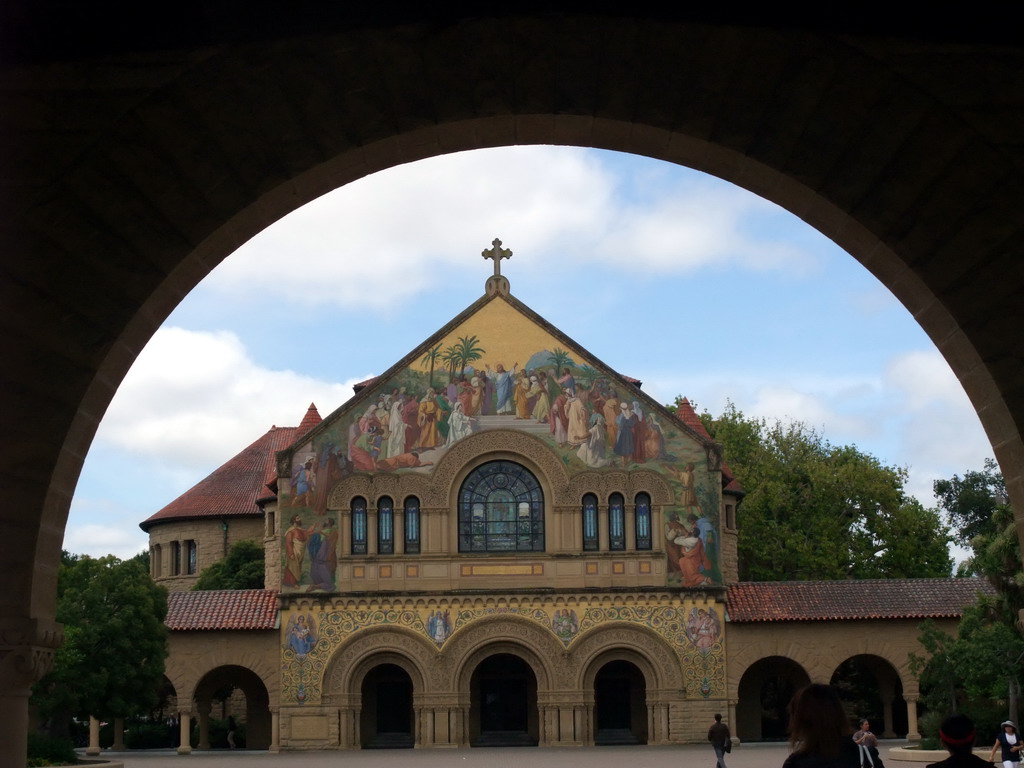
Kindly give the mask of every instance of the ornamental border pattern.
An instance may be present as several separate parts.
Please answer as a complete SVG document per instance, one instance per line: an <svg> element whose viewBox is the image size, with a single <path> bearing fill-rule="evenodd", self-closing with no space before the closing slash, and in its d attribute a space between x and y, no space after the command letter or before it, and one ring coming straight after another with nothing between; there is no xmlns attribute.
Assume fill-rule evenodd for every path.
<svg viewBox="0 0 1024 768"><path fill-rule="evenodd" d="M557 670L559 685L578 684L583 672L578 665L588 663L587 647L615 641L622 648L636 648L637 633L613 632L617 628L640 628L659 637L671 651L659 655L657 646L641 648L661 669L678 668L687 699L722 698L727 694L725 662L724 605L717 601L663 595L644 604L624 604L621 596L538 599L523 598L512 601L488 601L454 598L360 602L359 606L336 603L322 611L304 610L317 622L316 639L308 653L299 653L290 646L285 618L304 613L302 603L282 612L281 692L283 705L316 704L349 691L324 691L324 685L338 654L352 639L376 628L400 628L437 648L436 662L430 676L434 694L454 685L462 670L448 668L455 661L450 651L463 643L452 643L491 619L506 617L543 628L556 643L524 642L525 646ZM714 617L714 632L699 637L692 624L699 610Z"/></svg>

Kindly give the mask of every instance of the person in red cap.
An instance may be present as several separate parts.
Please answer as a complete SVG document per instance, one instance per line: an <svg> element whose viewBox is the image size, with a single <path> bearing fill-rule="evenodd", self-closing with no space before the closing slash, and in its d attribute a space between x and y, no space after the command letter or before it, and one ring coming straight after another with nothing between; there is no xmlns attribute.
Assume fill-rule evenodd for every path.
<svg viewBox="0 0 1024 768"><path fill-rule="evenodd" d="M950 757L943 761L929 765L927 768L984 768L989 765L986 761L974 754L972 750L976 736L975 726L969 717L961 714L952 714L941 723L939 736L943 744L950 753Z"/></svg>

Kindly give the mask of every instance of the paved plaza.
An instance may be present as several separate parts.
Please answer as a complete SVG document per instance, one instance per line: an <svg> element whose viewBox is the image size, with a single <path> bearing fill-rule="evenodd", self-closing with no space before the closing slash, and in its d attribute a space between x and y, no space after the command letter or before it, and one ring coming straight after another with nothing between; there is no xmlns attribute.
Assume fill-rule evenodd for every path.
<svg viewBox="0 0 1024 768"><path fill-rule="evenodd" d="M241 751L197 751L187 756L179 756L171 751L105 752L103 757L121 763L126 768L316 768L448 768L715 768L714 754L709 744L658 747L510 748L493 749L483 748L448 750L366 750L270 753ZM727 758L727 768L780 768L789 752L787 743L739 745ZM888 747L902 745L902 739L883 743L881 751L886 755Z"/></svg>

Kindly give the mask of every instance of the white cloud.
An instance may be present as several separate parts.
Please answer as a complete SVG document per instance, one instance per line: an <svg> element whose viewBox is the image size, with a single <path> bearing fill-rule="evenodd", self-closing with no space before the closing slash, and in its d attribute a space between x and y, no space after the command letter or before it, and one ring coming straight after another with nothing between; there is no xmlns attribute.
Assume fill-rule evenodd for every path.
<svg viewBox="0 0 1024 768"><path fill-rule="evenodd" d="M798 247L745 233L745 220L753 214L788 216L782 209L741 189L691 175L684 185L654 173L638 201L624 187L623 179L600 161L600 154L565 147L515 147L447 155L389 169L340 188L300 208L246 243L211 274L209 285L222 292L256 291L306 305L321 303L380 307L438 286L452 269L468 270L467 255L480 252L497 234L505 238L518 264L583 265L597 261L660 274L678 274L712 266L805 273L815 268L817 258Z"/></svg>
<svg viewBox="0 0 1024 768"><path fill-rule="evenodd" d="M201 332L166 326L158 331L139 356L115 396L97 434L97 441L145 457L159 458L163 471L193 473L198 470L210 471L264 433L271 425L296 426L312 400L325 416L352 395L351 384L368 377L362 377L341 384L324 382L289 370L270 370L256 364L235 334L221 331Z"/></svg>
<svg viewBox="0 0 1024 768"><path fill-rule="evenodd" d="M131 527L91 524L76 525L72 522L66 527L63 548L73 553L88 555L92 557L101 557L112 554L121 559L128 559L148 548L148 536L137 527Z"/></svg>

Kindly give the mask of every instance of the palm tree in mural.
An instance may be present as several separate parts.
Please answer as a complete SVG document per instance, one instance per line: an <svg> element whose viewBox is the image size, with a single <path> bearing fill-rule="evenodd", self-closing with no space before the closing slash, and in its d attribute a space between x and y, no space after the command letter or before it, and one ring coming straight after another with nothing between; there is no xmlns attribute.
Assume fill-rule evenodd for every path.
<svg viewBox="0 0 1024 768"><path fill-rule="evenodd" d="M555 366L556 372L556 376L561 376L562 371L562 367L566 367L571 361L570 354L565 350L557 347L549 356L548 360Z"/></svg>
<svg viewBox="0 0 1024 768"><path fill-rule="evenodd" d="M457 367L462 363L459 351L455 346L451 345L444 349L439 358L444 362L449 373L449 383L454 381Z"/></svg>
<svg viewBox="0 0 1024 768"><path fill-rule="evenodd" d="M462 368L471 363L481 358L486 351L481 347L477 346L480 340L476 335L465 337L460 337L457 346L462 362Z"/></svg>
<svg viewBox="0 0 1024 768"><path fill-rule="evenodd" d="M427 351L421 361L423 365L429 365L429 387L433 388L434 384L433 379L433 375L436 361L441 354L441 345L440 343Z"/></svg>

